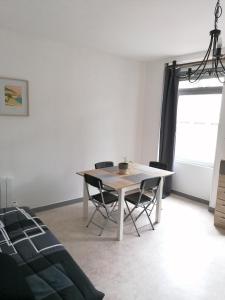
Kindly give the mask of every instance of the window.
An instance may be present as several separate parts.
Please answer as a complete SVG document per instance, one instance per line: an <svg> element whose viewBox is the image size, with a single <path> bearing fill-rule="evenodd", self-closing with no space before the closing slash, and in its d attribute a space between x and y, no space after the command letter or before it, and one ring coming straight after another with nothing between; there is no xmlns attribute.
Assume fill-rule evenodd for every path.
<svg viewBox="0 0 225 300"><path fill-rule="evenodd" d="M213 166L215 154L217 135L220 112L222 97L221 98L222 90L222 84L215 78L211 79L204 79L194 84L187 81L181 81L179 85L179 93L177 117L176 142L175 160L193 164Z"/></svg>

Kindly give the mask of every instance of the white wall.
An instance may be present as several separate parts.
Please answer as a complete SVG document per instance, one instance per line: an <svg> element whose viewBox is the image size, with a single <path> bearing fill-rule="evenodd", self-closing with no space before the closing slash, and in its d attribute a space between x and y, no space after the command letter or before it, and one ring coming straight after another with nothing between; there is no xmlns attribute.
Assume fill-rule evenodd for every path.
<svg viewBox="0 0 225 300"><path fill-rule="evenodd" d="M175 162L174 166L175 174L173 177L173 184L172 186L173 190L202 199L209 201L210 197L211 189L211 185L213 172L213 168L202 166L192 164L188 164L181 162Z"/></svg>
<svg viewBox="0 0 225 300"><path fill-rule="evenodd" d="M0 40L2 41L0 49L1 76L20 78L29 80L30 117L12 117L0 116L0 176L13 176L14 197L20 205L35 207L80 197L82 191L81 178L75 174L76 171L93 168L94 162L109 159L119 162L125 155L129 159L139 161L141 156L140 149L142 92L144 77L144 64L84 49L69 48L64 45L15 34L11 32L0 31Z"/></svg>
<svg viewBox="0 0 225 300"><path fill-rule="evenodd" d="M146 74L145 89L143 110L142 114L143 118L143 127L141 159L142 163L148 164L150 160L157 160L158 156L158 146L160 129L161 117L162 94L163 90L163 82L164 76L165 60L156 60L148 63L146 67Z"/></svg>

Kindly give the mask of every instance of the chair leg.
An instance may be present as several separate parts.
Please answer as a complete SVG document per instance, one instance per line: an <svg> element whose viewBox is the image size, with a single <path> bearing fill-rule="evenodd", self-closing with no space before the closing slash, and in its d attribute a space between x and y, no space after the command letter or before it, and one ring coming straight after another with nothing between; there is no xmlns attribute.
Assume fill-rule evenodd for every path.
<svg viewBox="0 0 225 300"><path fill-rule="evenodd" d="M115 223L117 223L116 221L111 218L111 216L113 212L114 211L117 204L117 202L113 203L112 203L111 207L113 208L109 211L105 205L99 205L95 204L95 209L90 218L86 227L89 227L90 223L94 224L95 225L101 229L99 236L101 236L104 230L104 229L108 222L110 220ZM103 226L101 226L93 221L94 215L95 217L96 212L99 212L101 215L105 220ZM106 213L107 214L104 214L104 210L102 213L101 208L104 208Z"/></svg>
<svg viewBox="0 0 225 300"><path fill-rule="evenodd" d="M117 203L116 201L113 205L112 209L111 210L110 212L109 210L109 219L116 224L117 224L117 221L111 218L110 218L115 209L117 205Z"/></svg>
<svg viewBox="0 0 225 300"><path fill-rule="evenodd" d="M136 218L135 220L136 222L143 213L144 211L144 209L143 209Z"/></svg>
<svg viewBox="0 0 225 300"><path fill-rule="evenodd" d="M134 207L130 212L130 210L128 205L126 201L125 201L128 211L129 212L124 219L124 222L127 220L131 213L135 210L135 205Z"/></svg>
<svg viewBox="0 0 225 300"><path fill-rule="evenodd" d="M106 211L107 217L105 221L99 234L100 237L102 235L105 228L109 220L114 221L110 219L112 212L113 214L114 208L115 208L117 203L116 203L114 204L113 205L113 206L110 212L108 212L107 207L104 206L104 207Z"/></svg>
<svg viewBox="0 0 225 300"><path fill-rule="evenodd" d="M106 225L107 225L107 224L109 220L109 218L105 219L105 221L99 234L100 237L102 235Z"/></svg>
<svg viewBox="0 0 225 300"><path fill-rule="evenodd" d="M124 210L124 214L126 217L127 214L125 208ZM117 203L116 207L118 205L118 201ZM111 206L112 207L114 204L111 205Z"/></svg>
<svg viewBox="0 0 225 300"><path fill-rule="evenodd" d="M91 214L90 220L89 220L87 225L85 226L88 228L90 224L91 223L92 223L101 228L102 227L97 224L93 222L93 219L97 211L101 214L104 219L108 219L107 218L102 212L101 213L100 206L94 206L96 207L92 215Z"/></svg>
<svg viewBox="0 0 225 300"><path fill-rule="evenodd" d="M152 228L153 231L154 229L154 227L150 217L147 211L147 207L144 207L144 211L145 211L148 218L151 226Z"/></svg>
<svg viewBox="0 0 225 300"><path fill-rule="evenodd" d="M100 210L100 205L98 208L98 212L99 212L105 220L107 218L107 216L105 216L103 212Z"/></svg>
<svg viewBox="0 0 225 300"><path fill-rule="evenodd" d="M111 215L115 210L116 207L118 203L119 202L115 202L115 203L110 213L110 217ZM116 220L110 219L111 221L117 224L117 221Z"/></svg>
<svg viewBox="0 0 225 300"><path fill-rule="evenodd" d="M130 211L129 207L126 201L125 202L127 206L127 210L128 208L129 213L127 217L125 219L129 216L131 217L133 223L137 233L140 238L140 234L137 227L132 215L132 213L135 208L135 207Z"/></svg>
<svg viewBox="0 0 225 300"><path fill-rule="evenodd" d="M94 217L97 211L97 209L96 207L91 217L90 216L90 220L89 220L87 225L85 226L88 228Z"/></svg>

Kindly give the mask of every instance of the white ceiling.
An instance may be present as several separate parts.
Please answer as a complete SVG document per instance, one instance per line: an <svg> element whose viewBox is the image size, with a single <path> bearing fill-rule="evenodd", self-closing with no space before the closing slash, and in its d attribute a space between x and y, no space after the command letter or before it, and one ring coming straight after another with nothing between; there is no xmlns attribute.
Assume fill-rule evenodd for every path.
<svg viewBox="0 0 225 300"><path fill-rule="evenodd" d="M112 53L124 56L141 59L149 59L179 55L201 51L207 48L209 40L208 32L213 26L213 13L216 0L98 0L0 0L0 27L11 30L70 44L87 47L91 47ZM223 19L220 23L220 28L225 30ZM222 18L225 19L225 1L221 0L224 5L224 14Z"/></svg>

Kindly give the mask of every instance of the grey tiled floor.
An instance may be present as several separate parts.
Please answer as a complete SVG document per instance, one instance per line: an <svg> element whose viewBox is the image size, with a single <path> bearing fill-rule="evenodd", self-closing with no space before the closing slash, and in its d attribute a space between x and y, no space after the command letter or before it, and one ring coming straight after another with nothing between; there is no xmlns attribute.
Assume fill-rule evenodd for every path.
<svg viewBox="0 0 225 300"><path fill-rule="evenodd" d="M213 224L213 215L207 211L207 206L176 196L172 196L163 201L162 222L157 226L155 231L149 230L149 226L144 226L141 230L141 237L138 238L132 225L128 223L125 227L124 241L119 242L115 241L116 228L114 224L109 223L102 237L97 237L98 230L92 225L88 230L82 217L82 204L76 204L39 213L39 215L60 240L89 277L97 288L105 292L107 300L210 300L225 300L225 233L217 230ZM143 218L141 226L148 220Z"/></svg>

